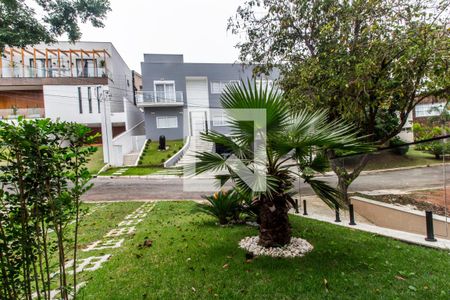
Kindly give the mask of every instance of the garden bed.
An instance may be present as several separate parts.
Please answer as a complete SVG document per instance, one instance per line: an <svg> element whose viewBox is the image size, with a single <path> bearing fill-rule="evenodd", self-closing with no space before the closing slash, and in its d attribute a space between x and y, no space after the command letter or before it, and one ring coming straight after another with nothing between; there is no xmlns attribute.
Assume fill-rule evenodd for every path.
<svg viewBox="0 0 450 300"><path fill-rule="evenodd" d="M80 299L240 299L268 298L291 299L322 299L327 297L344 299L381 298L420 298L425 299L448 298L450 291L450 260L447 252L410 245L386 238L313 220L292 216L293 235L305 239L314 246L313 251L300 258L281 259L262 256L247 260L244 250L239 248L239 241L248 236L257 235L256 227L244 225L220 227L213 218L202 214L192 214L194 202L159 202L141 223L137 225L135 234L125 240L122 248L113 250L111 257L101 268L82 277L88 284L78 292ZM82 245L103 235L119 221L142 203L129 202L108 204L85 218L80 232Z"/></svg>
<svg viewBox="0 0 450 300"><path fill-rule="evenodd" d="M397 204L411 207L418 210L425 211L431 211L435 214L445 216L444 189L437 189L433 190L425 190L412 192L407 194L397 195L390 194L388 195L368 195L356 193L359 195L369 199L391 204ZM450 198L447 201L447 212L450 212ZM447 195L450 195L450 187L447 190Z"/></svg>
<svg viewBox="0 0 450 300"><path fill-rule="evenodd" d="M157 166L162 167L165 161L171 157L180 150L183 146L183 140L175 140L171 141L169 139L166 143L166 150L158 150L159 143L156 141L148 141L141 157L139 161L139 166L150 166L155 167Z"/></svg>

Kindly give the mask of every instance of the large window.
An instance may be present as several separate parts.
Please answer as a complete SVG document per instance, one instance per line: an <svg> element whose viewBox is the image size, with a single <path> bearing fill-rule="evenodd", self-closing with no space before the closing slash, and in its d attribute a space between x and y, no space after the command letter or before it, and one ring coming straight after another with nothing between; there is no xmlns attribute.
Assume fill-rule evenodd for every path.
<svg viewBox="0 0 450 300"><path fill-rule="evenodd" d="M273 80L265 79L257 79L256 82L257 87L259 87L261 84L264 89L267 85L269 89L270 89L274 87L274 83Z"/></svg>
<svg viewBox="0 0 450 300"><path fill-rule="evenodd" d="M232 84L239 84L240 81L236 80L232 80L228 81L211 81L211 94L220 94L223 92L227 85Z"/></svg>
<svg viewBox="0 0 450 300"><path fill-rule="evenodd" d="M76 59L76 67L77 77L94 77L98 76L95 74L97 70L97 61L94 59Z"/></svg>
<svg viewBox="0 0 450 300"><path fill-rule="evenodd" d="M101 113L101 104L100 91L101 87L99 86L97 86L96 89L96 96L98 109L98 113Z"/></svg>
<svg viewBox="0 0 450 300"><path fill-rule="evenodd" d="M160 117L156 117L156 122L157 128L161 129L166 128L178 128L178 120L176 116L158 116Z"/></svg>
<svg viewBox="0 0 450 300"><path fill-rule="evenodd" d="M176 102L175 83L174 81L155 81L154 84L155 94L155 98L156 102Z"/></svg>
<svg viewBox="0 0 450 300"><path fill-rule="evenodd" d="M78 87L78 95L79 109L79 113L82 114L83 112L82 96L82 94L81 87Z"/></svg>
<svg viewBox="0 0 450 300"><path fill-rule="evenodd" d="M89 87L87 88L88 92L88 101L89 113L91 113L91 115L93 111L92 106L92 94L91 87Z"/></svg>
<svg viewBox="0 0 450 300"><path fill-rule="evenodd" d="M441 114L445 105L445 103L437 103L433 104L429 103L431 104L420 104L415 107L415 116L418 117L426 117L437 116Z"/></svg>

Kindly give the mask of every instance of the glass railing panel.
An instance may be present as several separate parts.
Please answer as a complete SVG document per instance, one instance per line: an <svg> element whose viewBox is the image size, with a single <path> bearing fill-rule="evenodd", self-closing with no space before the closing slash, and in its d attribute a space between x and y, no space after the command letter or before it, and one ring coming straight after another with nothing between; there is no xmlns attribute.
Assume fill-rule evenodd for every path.
<svg viewBox="0 0 450 300"><path fill-rule="evenodd" d="M19 116L21 116L27 119L31 119L44 118L45 116L45 112L44 108L13 108L9 109L0 109L0 119L7 120L13 120L19 118Z"/></svg>
<svg viewBox="0 0 450 300"><path fill-rule="evenodd" d="M154 103L183 103L183 93L180 91L176 91L175 93L171 92L170 93L162 91L145 91L141 92L137 92L137 101L139 102Z"/></svg>
<svg viewBox="0 0 450 300"><path fill-rule="evenodd" d="M74 66L72 69L67 67L61 67L59 68L56 66L45 68L39 68L29 67L2 67L1 70L0 76L4 78L50 78L83 77L91 78L106 77L110 77L108 72L106 68L96 68L92 67L88 68L83 68L83 70L77 70Z"/></svg>
<svg viewBox="0 0 450 300"><path fill-rule="evenodd" d="M331 161L329 171L322 179L345 191L345 179L349 183L348 194L350 201L354 206L356 222L365 223L383 228L408 232L423 236L422 241L427 235L426 214L431 214L433 218L433 233L436 238L450 240L449 232L450 190L450 146L445 139L422 144L399 145L369 154L358 154L340 153L341 156ZM351 173L362 169L358 176L352 182ZM341 216L348 217L348 211L341 211ZM342 172L341 181L337 177L336 172ZM330 209L330 217L334 216L335 211ZM344 175L350 175L347 179Z"/></svg>

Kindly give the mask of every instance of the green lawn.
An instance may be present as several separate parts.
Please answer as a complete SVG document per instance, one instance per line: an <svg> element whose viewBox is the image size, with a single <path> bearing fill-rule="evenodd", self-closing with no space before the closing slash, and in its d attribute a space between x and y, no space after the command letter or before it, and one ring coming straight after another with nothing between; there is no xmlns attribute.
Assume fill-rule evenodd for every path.
<svg viewBox="0 0 450 300"><path fill-rule="evenodd" d="M387 150L382 151L376 154L373 154L370 159L364 170L376 170L396 168L420 166L437 164L442 163L442 160L436 160L433 155L419 151L414 149L414 147L410 147L406 155L397 155ZM351 167L354 163L350 157L345 160L345 164Z"/></svg>
<svg viewBox="0 0 450 300"><path fill-rule="evenodd" d="M93 242L99 240L119 223L123 220L126 215L132 212L139 207L143 203L135 202L118 202L111 204L107 203L95 204L83 204L81 209L85 212L81 215L79 226L79 233L78 237L79 245L79 249L85 248ZM82 282L90 279L93 273L89 272L82 272L77 274L77 281ZM67 260L73 259L73 247L71 243L68 243L65 252ZM74 225L72 224L65 229L67 239L73 241L74 237L73 232ZM56 270L58 263L58 259L57 252L54 252L50 260L50 265ZM92 252L77 251L78 260L93 256ZM95 255L99 256L107 254L116 254L121 249L108 249L107 253L100 253L101 251L96 251ZM51 240L56 240L56 234L53 232L48 234ZM56 281L58 278L57 276L52 284L52 288L56 288ZM68 278L71 283L72 278L71 273Z"/></svg>
<svg viewBox="0 0 450 300"><path fill-rule="evenodd" d="M101 146L95 146L98 150L90 157L90 161L88 162L87 167L89 171L91 174L95 174L99 172L100 170L105 164L103 161L103 147ZM0 165L4 165L5 163L4 161L0 161Z"/></svg>
<svg viewBox="0 0 450 300"><path fill-rule="evenodd" d="M191 211L195 205L191 202L160 202L136 228L136 235L126 238L122 248L80 254L84 257L94 255L113 254L112 258L98 270L80 275L82 280L88 280L87 286L80 290L78 299L325 299L450 299L450 259L448 251L440 251L407 244L371 234L299 217L291 217L294 235L307 239L316 248L304 258L280 259L259 257L249 262L245 260L245 252L238 248L238 241L247 236L257 234L257 229L247 226L218 227L211 217L200 214L193 215ZM141 203L126 202L109 204L84 219L80 231L82 246L101 237L123 219L126 214L138 207ZM152 247L140 247L148 238L153 241Z"/></svg>
<svg viewBox="0 0 450 300"><path fill-rule="evenodd" d="M98 149L97 150L91 157L90 160L87 165L88 168L91 174L95 174L99 172L100 170L105 164L103 160L103 147L101 146L94 146Z"/></svg>
<svg viewBox="0 0 450 300"><path fill-rule="evenodd" d="M174 140L166 142L167 150L158 150L159 143L156 141L148 142L141 158L138 165L145 166L162 166L165 161L179 151L183 146L183 140Z"/></svg>
<svg viewBox="0 0 450 300"><path fill-rule="evenodd" d="M141 176L154 174L158 172L159 173L164 173L168 172L168 170L162 167L143 167L137 166L139 167L131 167L115 168L111 168L105 171L100 174L102 176L110 176L118 170L126 168L128 170L121 175L123 176Z"/></svg>

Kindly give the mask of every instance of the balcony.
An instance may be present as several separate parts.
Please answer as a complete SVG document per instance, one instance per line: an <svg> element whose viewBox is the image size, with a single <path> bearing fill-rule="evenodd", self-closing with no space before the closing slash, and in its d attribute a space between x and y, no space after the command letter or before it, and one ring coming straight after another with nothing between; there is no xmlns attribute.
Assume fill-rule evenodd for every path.
<svg viewBox="0 0 450 300"><path fill-rule="evenodd" d="M87 78L91 78L108 77L108 71L104 68L82 68L80 71L75 68L54 67L44 68L37 68L26 66L16 66L14 67L4 67L0 69L0 77L5 78L65 78L72 77Z"/></svg>
<svg viewBox="0 0 450 300"><path fill-rule="evenodd" d="M183 96L183 92L181 91L170 92L166 91L142 91L136 93L137 105L139 107L176 107L184 105Z"/></svg>

